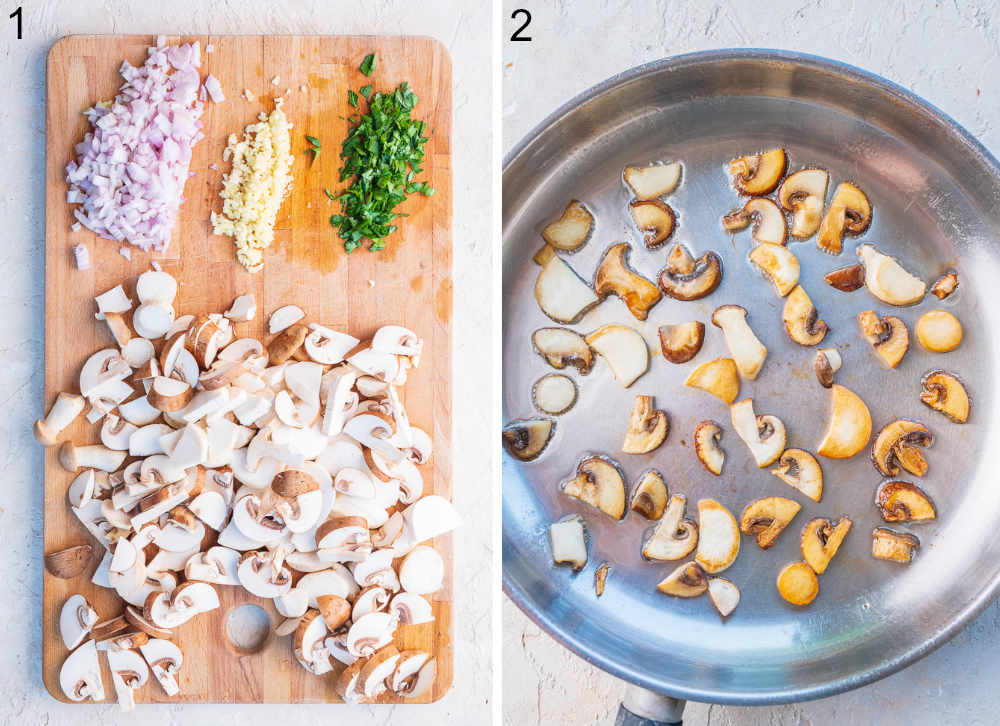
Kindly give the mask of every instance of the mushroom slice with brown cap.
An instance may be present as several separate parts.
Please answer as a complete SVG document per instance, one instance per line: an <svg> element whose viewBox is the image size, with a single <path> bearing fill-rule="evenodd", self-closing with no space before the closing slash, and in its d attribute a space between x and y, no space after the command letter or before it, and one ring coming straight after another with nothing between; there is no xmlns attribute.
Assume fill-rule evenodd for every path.
<svg viewBox="0 0 1000 726"><path fill-rule="evenodd" d="M964 423L968 420L971 404L965 387L956 375L942 370L932 370L923 376L921 381L922 391L920 395L920 400L929 407L941 413L954 423Z"/></svg>
<svg viewBox="0 0 1000 726"><path fill-rule="evenodd" d="M351 704L360 703L363 699L363 693L358 689L359 683L360 673L366 662L365 660L354 660L351 664L346 667L338 676L334 684L335 692L342 698L345 703Z"/></svg>
<svg viewBox="0 0 1000 726"><path fill-rule="evenodd" d="M683 244L677 243L671 249L668 255L666 267L659 272L657 281L660 288L665 294L677 300L688 301L702 298L712 293L722 281L722 260L713 250L706 252L696 260Z"/></svg>
<svg viewBox="0 0 1000 726"><path fill-rule="evenodd" d="M404 458L403 454L389 441L396 431L396 424L390 416L376 412L362 412L347 420L342 431L363 446L370 448L394 463Z"/></svg>
<svg viewBox="0 0 1000 726"><path fill-rule="evenodd" d="M333 670L329 652L324 643L328 631L325 622L317 610L308 610L299 621L294 634L292 648L295 659L301 666L314 675L322 675Z"/></svg>
<svg viewBox="0 0 1000 726"><path fill-rule="evenodd" d="M933 445L933 436L924 424L908 419L898 419L885 426L876 437L872 451L872 461L876 468L883 476L890 477L898 475L900 465L907 471L916 476L923 476L927 470L927 463L918 448Z"/></svg>
<svg viewBox="0 0 1000 726"><path fill-rule="evenodd" d="M81 594L74 594L67 599L60 612L59 624L60 634L65 645L68 650L73 650L90 634L92 627L97 623L98 615Z"/></svg>
<svg viewBox="0 0 1000 726"><path fill-rule="evenodd" d="M426 598L416 594L407 592L399 592L394 595L389 603L388 612L396 617L401 625L418 625L433 621L434 617L432 607Z"/></svg>
<svg viewBox="0 0 1000 726"><path fill-rule="evenodd" d="M723 432L721 427L712 420L705 420L696 425L693 436L695 453L702 464L709 472L717 476L721 475L725 459L725 453L719 445Z"/></svg>
<svg viewBox="0 0 1000 726"><path fill-rule="evenodd" d="M576 322L589 310L600 302L600 298L588 284L565 262L557 255L553 255L545 264L537 277L534 289L534 296L542 312L557 322L566 323Z"/></svg>
<svg viewBox="0 0 1000 726"><path fill-rule="evenodd" d="M791 448L783 452L778 462L778 468L772 469L771 473L787 484L798 490L811 499L818 502L822 499L823 485L823 477L821 468L817 460L806 450Z"/></svg>
<svg viewBox="0 0 1000 726"><path fill-rule="evenodd" d="M328 365L339 363L344 360L348 353L360 343L359 339L314 323L309 326L311 330L304 340L303 345L306 352L311 360L319 364Z"/></svg>
<svg viewBox="0 0 1000 726"><path fill-rule="evenodd" d="M681 565L656 585L660 592L668 595L685 598L696 597L707 591L708 587L708 577L702 566L696 562L690 562Z"/></svg>
<svg viewBox="0 0 1000 726"><path fill-rule="evenodd" d="M658 332L662 353L665 359L672 363L677 364L688 362L699 352L703 344L705 327L701 321L690 321L684 323L660 326Z"/></svg>
<svg viewBox="0 0 1000 726"><path fill-rule="evenodd" d="M658 302L662 296L658 288L651 282L635 272L628 266L628 257L632 247L623 242L609 247L597 268L594 281L594 292L603 299L609 295L616 295L623 301L633 316L640 320L646 320L650 308Z"/></svg>
<svg viewBox="0 0 1000 726"><path fill-rule="evenodd" d="M858 314L857 319L863 336L871 344L876 355L882 362L890 368L896 368L909 348L909 335L906 327L902 320L894 316L887 316L880 318L872 309Z"/></svg>
<svg viewBox="0 0 1000 726"><path fill-rule="evenodd" d="M659 520L662 516L666 507L668 499L667 487L661 474L654 469L650 469L642 474L634 489L630 508L649 520Z"/></svg>
<svg viewBox="0 0 1000 726"><path fill-rule="evenodd" d="M558 249L566 251L575 251L585 244L590 238L594 225L594 217L586 207L579 200L571 200L558 219L544 227L541 234L546 243Z"/></svg>
<svg viewBox="0 0 1000 726"><path fill-rule="evenodd" d="M177 681L177 675L183 663L183 654L180 648L168 639L154 638L139 646L139 650L149 666L150 670L163 689L166 695L172 697L178 694L180 690Z"/></svg>
<svg viewBox="0 0 1000 726"><path fill-rule="evenodd" d="M667 436L669 429L669 421L667 415L663 410L653 410L653 396L637 395L629 419L626 433L622 448L623 453L636 454L648 453L661 445Z"/></svg>
<svg viewBox="0 0 1000 726"><path fill-rule="evenodd" d="M747 505L741 516L740 529L746 535L756 536L757 545L764 549L768 549L776 543L778 537L800 510L802 506L793 500L781 497L766 497L754 501Z"/></svg>
<svg viewBox="0 0 1000 726"><path fill-rule="evenodd" d="M684 558L694 550L698 543L698 526L693 520L685 518L686 496L673 494L657 526L643 543L642 554L645 558L653 560L674 561Z"/></svg>
<svg viewBox="0 0 1000 726"><path fill-rule="evenodd" d="M638 200L652 200L671 193L677 186L680 180L682 168L680 162L664 163L660 162L641 166L626 166L623 171L623 181Z"/></svg>
<svg viewBox="0 0 1000 726"><path fill-rule="evenodd" d="M938 353L949 352L958 347L963 337L963 329L959 320L951 313L941 310L934 310L924 313L918 320L916 327L917 337L923 347L929 351Z"/></svg>
<svg viewBox="0 0 1000 726"><path fill-rule="evenodd" d="M624 477L617 462L600 456L591 456L583 459L578 465L575 476L560 485L560 490L565 494L580 500L602 511L611 517L620 520L625 516L626 497Z"/></svg>
<svg viewBox="0 0 1000 726"><path fill-rule="evenodd" d="M808 295L801 285L797 285L787 297L783 310L783 320L786 330L793 341L804 346L818 345L823 339L828 331L828 325L819 317L818 312Z"/></svg>
<svg viewBox="0 0 1000 726"><path fill-rule="evenodd" d="M722 224L727 231L734 232L743 230L752 224L751 234L754 240L759 243L770 243L780 245L784 245L787 240L787 225L784 213L772 200L764 198L754 198L747 201L743 207L723 217Z"/></svg>
<svg viewBox="0 0 1000 726"><path fill-rule="evenodd" d="M83 412L85 405L85 399L78 395L60 392L45 418L36 420L33 431L35 439L42 446L54 446L58 441L59 435Z"/></svg>
<svg viewBox="0 0 1000 726"><path fill-rule="evenodd" d="M736 363L732 358L719 358L700 365L691 372L685 381L685 385L705 390L718 398L728 405L732 403L739 394L740 386L740 380Z"/></svg>
<svg viewBox="0 0 1000 726"><path fill-rule="evenodd" d="M746 444L759 468L763 468L774 462L785 449L786 434L784 424L774 415L755 415L752 397L730 406L731 420L735 431Z"/></svg>
<svg viewBox="0 0 1000 726"><path fill-rule="evenodd" d="M532 387L532 399L536 407L544 413L555 415L563 414L571 408L577 399L577 387L573 380L566 375L551 373L540 378Z"/></svg>
<svg viewBox="0 0 1000 726"><path fill-rule="evenodd" d="M840 354L836 349L830 348L825 348L817 351L814 358L813 369L819 383L826 388L830 388L834 382L834 375L842 366L842 359Z"/></svg>
<svg viewBox="0 0 1000 726"><path fill-rule="evenodd" d="M190 402L193 395L193 388L185 381L163 376L153 378L151 386L147 394L147 399L151 406L163 412L175 412L181 410Z"/></svg>
<svg viewBox="0 0 1000 726"><path fill-rule="evenodd" d="M121 649L108 649L107 658L119 704L122 711L132 711L135 705L134 691L144 685L148 681L149 671L148 666L139 653L133 650Z"/></svg>
<svg viewBox="0 0 1000 726"><path fill-rule="evenodd" d="M79 576L89 565L94 551L90 544L81 544L68 547L45 555L44 560L45 569L55 577L62 579L69 579Z"/></svg>
<svg viewBox="0 0 1000 726"><path fill-rule="evenodd" d="M168 639L172 637L172 631L168 629L157 626L145 617L143 612L145 608L140 608L136 606L128 605L125 608L123 619L128 625L147 634L151 638L157 638Z"/></svg>
<svg viewBox="0 0 1000 726"><path fill-rule="evenodd" d="M88 700L97 702L105 700L105 694L102 678L101 668L95 641L90 639L71 652L61 667L59 676L61 689L66 697L72 701L77 702Z"/></svg>
<svg viewBox="0 0 1000 726"><path fill-rule="evenodd" d="M536 330L532 335L532 340L535 350L546 359L549 364L558 369L563 369L568 365L576 368L581 375L586 375L590 370L593 360L593 352L582 335L566 328L548 327Z"/></svg>
<svg viewBox="0 0 1000 726"><path fill-rule="evenodd" d="M723 331L726 343L741 375L748 380L755 380L766 358L768 350L758 339L747 322L747 312L744 307L733 305L723 305L715 310L712 317L712 322Z"/></svg>
<svg viewBox="0 0 1000 726"><path fill-rule="evenodd" d="M644 241L646 248L651 250L656 249L666 242L673 233L676 227L676 215L673 209L666 203L658 199L649 200L633 200L629 205L631 215L638 229L644 233Z"/></svg>
<svg viewBox="0 0 1000 726"><path fill-rule="evenodd" d="M357 688L363 693L365 699L370 700L375 699L388 689L386 681L395 670L399 659L399 653L394 645L389 644L378 651L366 662L359 675Z"/></svg>
<svg viewBox="0 0 1000 726"><path fill-rule="evenodd" d="M764 275L772 284L777 294L781 297L787 295L798 283L800 272L800 265L798 259L788 248L778 244L763 242L752 249L749 255L750 260Z"/></svg>
<svg viewBox="0 0 1000 726"><path fill-rule="evenodd" d="M386 682L391 690L397 695L407 697L419 697L424 691L417 692L416 687L420 679L420 673L430 659L429 654L419 650L405 650L400 653L395 669Z"/></svg>
<svg viewBox="0 0 1000 726"><path fill-rule="evenodd" d="M698 501L699 515L699 535L695 561L710 575L728 569L738 556L740 543L739 526L731 513L722 505L714 499L702 499Z"/></svg>
<svg viewBox="0 0 1000 726"><path fill-rule="evenodd" d="M588 558L585 534L585 528L583 519L576 515L569 515L549 526L549 541L552 553L553 562L557 565L570 565L574 571L579 571L585 566Z"/></svg>
<svg viewBox="0 0 1000 726"><path fill-rule="evenodd" d="M624 325L607 324L586 336L585 341L606 360L615 378L626 389L649 369L649 351L643 336L632 328Z"/></svg>
<svg viewBox="0 0 1000 726"><path fill-rule="evenodd" d="M805 562L794 562L785 566L778 575L776 583L779 594L789 603L798 606L804 606L810 604L819 593L819 583L815 572Z"/></svg>
<svg viewBox="0 0 1000 726"><path fill-rule="evenodd" d="M733 184L737 191L744 195L757 196L768 194L776 188L787 167L787 155L784 149L778 148L764 152L737 158L730 161L728 166L733 179Z"/></svg>
<svg viewBox="0 0 1000 726"><path fill-rule="evenodd" d="M864 401L851 390L835 383L831 388L832 407L829 422L823 438L818 447L817 453L828 458L846 459L855 455L866 446L871 435L872 423L870 412Z"/></svg>
<svg viewBox="0 0 1000 726"><path fill-rule="evenodd" d="M505 446L509 454L522 461L531 461L540 455L550 440L556 424L551 419L539 418L512 421L504 427L502 435Z"/></svg>
<svg viewBox="0 0 1000 726"><path fill-rule="evenodd" d="M919 539L914 534L897 532L884 527L877 527L873 530L872 551L873 558L909 564L920 547Z"/></svg>
<svg viewBox="0 0 1000 726"><path fill-rule="evenodd" d="M828 273L824 276L824 280L832 287L843 292L851 292L865 286L865 269L860 263L846 267L837 269Z"/></svg>
<svg viewBox="0 0 1000 726"><path fill-rule="evenodd" d="M346 640L347 649L353 655L360 658L370 657L379 650L392 642L398 622L391 613L381 612L374 612L360 618L351 625Z"/></svg>
<svg viewBox="0 0 1000 726"><path fill-rule="evenodd" d="M300 323L296 323L281 331L267 346L268 360L272 366L277 366L287 361L303 344L310 331L308 327Z"/></svg>
<svg viewBox="0 0 1000 726"><path fill-rule="evenodd" d="M793 213L793 220L790 232L792 236L802 239L812 236L819 228L822 221L824 204L829 178L828 171L810 168L800 170L788 176L783 182L778 191L778 200L783 208Z"/></svg>
<svg viewBox="0 0 1000 726"><path fill-rule="evenodd" d="M721 578L710 578L708 582L708 593L711 600L722 617L726 618L734 611L738 604L740 599L740 590L736 585L728 580Z"/></svg>
<svg viewBox="0 0 1000 726"><path fill-rule="evenodd" d="M315 533L315 539L318 549L336 554L346 560L357 558L363 558L371 553L372 545L367 522L365 518L357 516L337 517L331 516L318 526Z"/></svg>
<svg viewBox="0 0 1000 726"><path fill-rule="evenodd" d="M820 226L817 241L818 248L827 254L838 255L842 252L842 239L844 234L857 235L863 233L869 226L872 215L871 204L862 190L851 182L842 182L836 188L829 208Z"/></svg>
<svg viewBox="0 0 1000 726"><path fill-rule="evenodd" d="M883 520L888 523L925 521L935 519L936 513L934 506L929 496L919 487L913 483L902 481L885 481L877 489L875 499L876 505Z"/></svg>
<svg viewBox="0 0 1000 726"><path fill-rule="evenodd" d="M942 276L931 286L931 291L938 299L943 300L952 294L958 286L958 275L955 271L950 271Z"/></svg>
<svg viewBox="0 0 1000 726"><path fill-rule="evenodd" d="M360 592L352 606L350 606L349 618L356 620L368 613L385 610L391 595L386 589L380 586L374 585L365 588ZM341 627L338 624L334 629ZM341 624L347 620L345 619Z"/></svg>
<svg viewBox="0 0 1000 726"><path fill-rule="evenodd" d="M801 536L801 549L804 561L818 574L823 574L853 525L852 519L842 516L834 522L824 518L817 518L810 521L804 526Z"/></svg>
<svg viewBox="0 0 1000 726"><path fill-rule="evenodd" d="M878 299L891 305L902 306L918 303L924 296L926 291L926 283L904 269L895 259L880 252L870 245L866 244L858 247L857 254L865 267L865 284L871 294Z"/></svg>

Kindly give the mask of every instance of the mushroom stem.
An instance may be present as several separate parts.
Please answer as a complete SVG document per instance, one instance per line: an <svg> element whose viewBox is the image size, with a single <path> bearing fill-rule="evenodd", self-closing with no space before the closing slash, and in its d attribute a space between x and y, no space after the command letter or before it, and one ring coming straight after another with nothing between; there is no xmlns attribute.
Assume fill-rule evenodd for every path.
<svg viewBox="0 0 1000 726"><path fill-rule="evenodd" d="M60 392L45 418L37 420L34 426L34 435L37 442L46 447L56 445L59 434L75 420L83 410L85 406L85 399L78 395Z"/></svg>

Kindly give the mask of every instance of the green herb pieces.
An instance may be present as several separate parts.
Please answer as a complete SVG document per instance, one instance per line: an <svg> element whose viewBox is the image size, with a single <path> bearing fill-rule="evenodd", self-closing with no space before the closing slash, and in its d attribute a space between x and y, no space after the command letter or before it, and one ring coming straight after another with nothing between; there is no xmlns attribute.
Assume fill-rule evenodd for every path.
<svg viewBox="0 0 1000 726"><path fill-rule="evenodd" d="M351 252L368 240L368 249L374 252L385 248L385 239L398 228L391 222L404 215L393 210L406 199L407 194L419 193L429 197L435 192L428 182L415 180L416 175L423 173L424 146L428 140L426 123L412 118L410 114L419 99L405 81L391 92L372 91L371 86L362 87L361 93L368 101L368 113L349 118L350 130L342 145L340 182L350 181L350 185L337 197L327 194L341 203L340 214L331 215L330 221L344 241L346 251ZM370 56L370 67L374 68L374 56ZM366 57L362 70L369 61Z"/></svg>
<svg viewBox="0 0 1000 726"><path fill-rule="evenodd" d="M320 140L314 136L305 135L305 139L311 144L311 148L307 149L307 152L313 153L312 162L315 162L316 158L320 155L322 149Z"/></svg>
<svg viewBox="0 0 1000 726"><path fill-rule="evenodd" d="M329 189L325 188L324 187L324 192L328 198L328 199L332 200L336 200L337 196L332 193Z"/></svg>
<svg viewBox="0 0 1000 726"><path fill-rule="evenodd" d="M358 69L366 76L371 76L371 75L375 69L375 53L366 55Z"/></svg>
<svg viewBox="0 0 1000 726"><path fill-rule="evenodd" d="M359 89L359 92L366 100L370 100L370 95L373 89L372 84L368 84L363 86Z"/></svg>
<svg viewBox="0 0 1000 726"><path fill-rule="evenodd" d="M359 108L359 98L357 93L352 90L348 90L348 100L349 104L355 108Z"/></svg>

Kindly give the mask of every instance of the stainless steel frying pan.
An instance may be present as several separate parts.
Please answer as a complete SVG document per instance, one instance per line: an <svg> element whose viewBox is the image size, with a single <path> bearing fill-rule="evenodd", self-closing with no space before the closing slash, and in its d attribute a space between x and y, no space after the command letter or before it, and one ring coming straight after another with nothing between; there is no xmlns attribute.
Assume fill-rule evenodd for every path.
<svg viewBox="0 0 1000 726"><path fill-rule="evenodd" d="M675 697L720 703L765 704L817 698L864 685L904 667L948 640L993 599L1000 585L997 387L1000 306L993 298L1000 286L1000 165L976 140L940 111L888 81L843 64L786 52L737 50L693 54L651 63L607 80L556 111L507 156L503 177L503 404L505 421L532 415L531 384L551 368L531 349L531 331L551 323L532 298L540 230L572 197L587 201L599 221L592 241L566 260L587 280L610 243L631 240L633 267L652 280L664 263L666 250L646 251L627 214L628 195L619 178L624 164L682 160L683 184L668 200L680 217L674 240L722 255L726 273L718 291L698 302L660 301L645 324L636 322L617 298L609 298L572 328L585 333L613 320L635 326L655 350L657 326L696 318L707 324L706 345L691 364L676 366L654 356L649 372L624 391L602 362L584 378L571 371L580 389L577 405L557 420L555 436L539 460L524 464L503 455L503 558L505 591L542 628L586 660L636 685ZM835 259L817 251L814 239L790 245L801 261L801 281L831 329L823 345L836 345L845 360L837 381L859 393L871 409L876 431L895 417L917 418L930 426L936 438L922 486L937 502L938 520L909 528L923 542L918 558L906 568L871 558L871 531L881 523L872 501L880 478L864 452L845 462L821 460L826 480L822 502L814 503L752 463L721 402L681 384L694 364L726 354L722 337L709 321L715 306L736 302L749 310L749 321L770 352L759 379L743 385L741 397L754 396L757 412L777 414L787 425L790 445L815 451L829 412L829 394L811 377L812 350L791 343L781 325L781 302L748 262L749 234L731 237L720 229L720 216L739 205L724 168L729 158L780 144L789 150L792 169L816 164L831 171L831 185L853 179L875 204L872 227ZM687 494L690 515L698 498L715 497L737 515L750 500L771 494L796 498L804 508L773 549L762 551L748 537L727 577L742 588L742 602L726 623L706 599L678 600L656 593L655 583L674 567L642 561L639 545L649 524L633 514L620 523L557 492L584 452L607 453L621 463L630 483L649 466L662 471L672 491ZM930 282L951 266L960 274L960 289L943 303L930 295L916 307L891 310L912 330L921 312L940 306L964 321L965 339L958 351L932 355L915 343L896 371L882 369L860 336L853 316L865 309L890 312L863 289L846 295L823 283L824 273L856 261L854 249L869 241ZM822 580L819 597L805 609L790 608L776 593L775 577L784 564L799 558L799 530L811 517L849 514L855 526ZM628 412L635 394L650 393L669 414L672 428L666 443L650 455L632 456L619 452ZM968 383L974 408L968 424L956 426L918 400L920 376L936 366L956 372ZM549 523L573 511L588 522L590 561L579 575L552 565L546 534ZM723 424L727 461L721 478L708 475L693 455L690 436L696 423L707 417ZM595 597L592 574L604 560L614 564L603 598Z"/></svg>

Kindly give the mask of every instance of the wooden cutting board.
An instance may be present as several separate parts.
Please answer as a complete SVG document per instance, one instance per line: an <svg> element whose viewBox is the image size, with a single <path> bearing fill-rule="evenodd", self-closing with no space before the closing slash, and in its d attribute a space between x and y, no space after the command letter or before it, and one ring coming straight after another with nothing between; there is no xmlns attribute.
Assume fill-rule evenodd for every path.
<svg viewBox="0 0 1000 726"><path fill-rule="evenodd" d="M167 253L155 257L179 282L176 314L225 311L237 294L256 293L258 318L237 328L237 335L261 336L270 312L283 304L299 304L311 320L365 338L381 325L397 322L417 332L426 342L421 364L405 386L405 403L412 422L432 434L434 451L430 464L422 466L426 490L450 497L451 483L451 68L448 51L433 39L408 37L232 36L167 37L169 43L201 41L201 73L218 77L228 100L217 105L208 100L202 119L205 137L196 145L180 217ZM133 299L135 279L150 266L151 256L134 249L130 262L119 254L119 245L85 231L71 232L72 212L65 199L64 167L88 127L81 112L95 102L113 97L121 82L118 70L123 58L139 66L154 38L147 36L73 36L59 40L48 53L47 129L45 409L60 391L78 391L76 376L89 354L115 344L105 326L95 321L93 296L122 282ZM340 144L348 131L347 91L371 82L380 90L391 89L406 80L420 97L414 113L430 125L423 175L437 191L430 199L414 194L400 210L409 214L379 254L360 249L349 255L327 219L340 208L325 197L324 188L337 192ZM226 616L237 605L256 602L277 622L279 617L271 604L234 587L218 587L222 608L194 618L176 631L175 639L184 653L179 695L169 700L154 679L136 694L137 701L337 703L333 675L314 677L294 662L289 638L270 637L256 653L239 652L226 637ZM252 276L236 262L231 239L211 234L209 212L221 209L218 193L226 165L221 158L229 133L239 134L263 110L270 111L277 94L284 94L284 111L293 125L294 183L278 218L274 245L265 253L265 270ZM60 701L59 670L67 654L58 631L59 610L68 596L81 592L104 620L122 612L116 593L89 583L104 548L95 544L95 557L84 576L64 581L44 572L43 663L45 686ZM446 586L433 597L436 620L430 625L400 627L396 646L430 651L438 660L436 684L422 702L438 700L452 685L452 543L450 535L433 542L446 561ZM45 452L44 552L93 541L69 509L65 492L73 476L60 468L54 447ZM97 442L99 429L80 418L67 433L77 443ZM80 241L88 246L93 267L77 271L70 247ZM368 80L357 69L366 53L377 54L376 72ZM311 163L304 134L318 137L324 146L320 157ZM104 662L107 699L116 697Z"/></svg>

